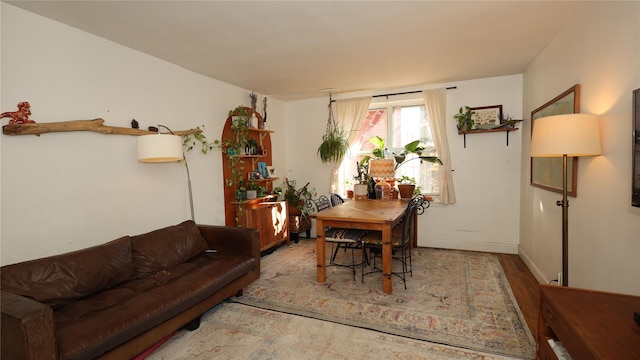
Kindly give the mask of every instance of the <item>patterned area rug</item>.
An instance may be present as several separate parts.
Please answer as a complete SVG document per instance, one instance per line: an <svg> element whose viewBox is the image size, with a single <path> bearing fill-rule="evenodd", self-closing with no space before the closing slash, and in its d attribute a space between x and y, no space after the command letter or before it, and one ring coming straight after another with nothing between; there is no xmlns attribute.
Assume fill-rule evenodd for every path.
<svg viewBox="0 0 640 360"><path fill-rule="evenodd" d="M320 359L324 360L341 359L359 360L380 359L480 360L506 360L511 358L425 342L315 319L251 307L235 303L224 303L204 315L199 329L195 331L181 331L146 358L152 360L264 359Z"/></svg>
<svg viewBox="0 0 640 360"><path fill-rule="evenodd" d="M492 254L451 250L420 248L413 250L413 277L407 277L407 291L399 278L393 277L393 294L387 295L382 292L381 274L367 275L362 284L359 271L354 282L350 268L332 266L327 268L327 283L319 284L316 280L316 244L314 240L302 240L297 244L280 248L272 254L261 258L261 277L246 288L242 297L233 299L238 302L261 308L374 330L389 334L467 349L525 359L534 359L535 343L513 296L498 259ZM338 262L350 262L350 252L339 252Z"/></svg>

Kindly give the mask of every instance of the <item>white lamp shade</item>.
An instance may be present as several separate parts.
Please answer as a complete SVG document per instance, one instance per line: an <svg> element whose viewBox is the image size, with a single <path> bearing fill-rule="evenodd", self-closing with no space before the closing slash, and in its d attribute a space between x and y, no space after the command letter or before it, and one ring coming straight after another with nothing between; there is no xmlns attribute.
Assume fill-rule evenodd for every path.
<svg viewBox="0 0 640 360"><path fill-rule="evenodd" d="M395 163L393 159L373 159L369 161L369 176L376 178L393 178L395 175Z"/></svg>
<svg viewBox="0 0 640 360"><path fill-rule="evenodd" d="M138 136L137 144L138 162L166 162L179 161L183 159L182 139L180 136L167 134L153 134L149 135Z"/></svg>
<svg viewBox="0 0 640 360"><path fill-rule="evenodd" d="M601 154L601 150L598 115L590 114L567 114L544 117L535 120L533 126L530 153L530 157L561 157L565 154L570 157L581 156L593 156Z"/></svg>

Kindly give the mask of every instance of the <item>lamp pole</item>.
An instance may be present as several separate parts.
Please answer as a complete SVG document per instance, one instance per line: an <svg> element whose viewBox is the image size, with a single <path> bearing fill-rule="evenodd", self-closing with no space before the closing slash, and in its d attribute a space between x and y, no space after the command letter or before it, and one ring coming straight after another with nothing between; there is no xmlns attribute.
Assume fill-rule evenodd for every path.
<svg viewBox="0 0 640 360"><path fill-rule="evenodd" d="M556 205L562 207L562 281L561 286L568 286L568 216L568 210L569 204L567 192L568 172L568 155L563 153L563 196L562 200L557 201Z"/></svg>
<svg viewBox="0 0 640 360"><path fill-rule="evenodd" d="M192 188L190 174L187 160L183 149L182 151L182 155L185 165L187 174L188 182L188 188L190 203L191 220L195 222L194 211L193 199L192 192ZM158 127L162 127L169 131L172 135L176 135L175 134L171 129L166 126L162 125L159 124Z"/></svg>

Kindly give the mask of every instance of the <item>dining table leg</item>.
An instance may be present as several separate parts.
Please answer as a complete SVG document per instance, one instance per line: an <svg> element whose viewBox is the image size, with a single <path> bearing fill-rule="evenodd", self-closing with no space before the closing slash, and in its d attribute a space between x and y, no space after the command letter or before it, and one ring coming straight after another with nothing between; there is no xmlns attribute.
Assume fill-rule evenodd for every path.
<svg viewBox="0 0 640 360"><path fill-rule="evenodd" d="M326 250L325 241L325 233L322 219L316 219L316 232L317 254L317 283L326 283L326 261L325 248Z"/></svg>
<svg viewBox="0 0 640 360"><path fill-rule="evenodd" d="M382 282L383 292L387 294L392 294L392 257L391 234L391 225L385 225L382 229L382 274Z"/></svg>

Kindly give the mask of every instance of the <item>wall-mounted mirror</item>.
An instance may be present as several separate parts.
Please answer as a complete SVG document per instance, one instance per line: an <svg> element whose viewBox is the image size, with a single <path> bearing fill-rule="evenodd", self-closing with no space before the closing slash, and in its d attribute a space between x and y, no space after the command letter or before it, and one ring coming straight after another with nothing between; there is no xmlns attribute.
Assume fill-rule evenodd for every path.
<svg viewBox="0 0 640 360"><path fill-rule="evenodd" d="M633 174L632 202L632 206L640 207L640 88L633 91L633 168L632 174Z"/></svg>

